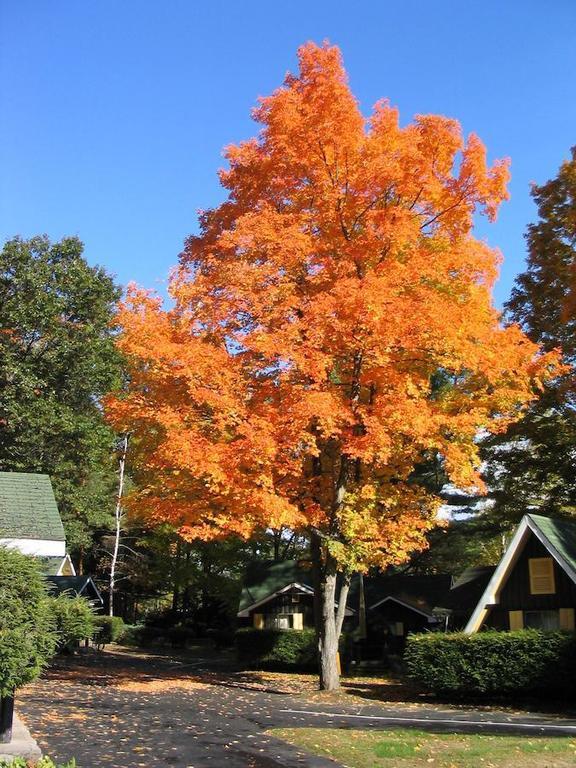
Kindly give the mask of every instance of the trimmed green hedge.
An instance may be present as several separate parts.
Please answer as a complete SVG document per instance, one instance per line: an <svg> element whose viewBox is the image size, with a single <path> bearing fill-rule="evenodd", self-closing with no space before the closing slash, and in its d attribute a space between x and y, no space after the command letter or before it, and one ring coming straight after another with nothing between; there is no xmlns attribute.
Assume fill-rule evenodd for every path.
<svg viewBox="0 0 576 768"><path fill-rule="evenodd" d="M286 630L245 628L236 631L236 642L239 660L254 668L267 669L292 669L313 670L317 669L317 644L314 630Z"/></svg>
<svg viewBox="0 0 576 768"><path fill-rule="evenodd" d="M95 628L94 639L96 643L102 645L114 642L120 637L124 628L124 622L122 618L117 616L95 616L94 619Z"/></svg>
<svg viewBox="0 0 576 768"><path fill-rule="evenodd" d="M460 633L435 633L409 636L404 657L405 666L409 676L426 687L440 694L476 695L481 694L510 694L542 692L557 693L564 691L573 691L576 684L576 639L573 635L561 632L546 632L535 630L522 630L511 632L489 631L471 635Z"/></svg>

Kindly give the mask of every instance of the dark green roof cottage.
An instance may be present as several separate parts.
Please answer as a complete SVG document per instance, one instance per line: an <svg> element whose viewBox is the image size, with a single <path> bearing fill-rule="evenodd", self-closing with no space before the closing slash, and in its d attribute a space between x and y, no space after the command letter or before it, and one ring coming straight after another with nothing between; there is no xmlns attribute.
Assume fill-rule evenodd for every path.
<svg viewBox="0 0 576 768"><path fill-rule="evenodd" d="M66 551L65 534L49 477L43 474L0 472L0 545L16 548L23 553L42 559L44 570L47 575L74 574L74 570Z"/></svg>

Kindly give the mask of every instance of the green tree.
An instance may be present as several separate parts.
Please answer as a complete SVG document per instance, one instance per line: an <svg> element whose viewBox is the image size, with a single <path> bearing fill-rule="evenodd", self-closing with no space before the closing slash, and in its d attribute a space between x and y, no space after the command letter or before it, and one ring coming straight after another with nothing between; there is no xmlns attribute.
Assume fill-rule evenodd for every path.
<svg viewBox="0 0 576 768"><path fill-rule="evenodd" d="M35 679L40 673L55 650L57 639L47 597L46 585L36 561L14 550L0 547L0 697L12 696L14 690Z"/></svg>
<svg viewBox="0 0 576 768"><path fill-rule="evenodd" d="M533 185L532 195L538 208L539 221L529 225L526 237L528 248L527 268L517 279L507 306L509 318L521 325L529 337L547 350L560 346L565 357L573 363L576 355L576 318L568 316L566 312L566 300L573 290L576 261L576 146L571 149L571 159L563 163L557 176L540 186Z"/></svg>
<svg viewBox="0 0 576 768"><path fill-rule="evenodd" d="M114 471L111 455L113 434L104 421L99 403L101 397L115 386L121 376L121 360L113 342L112 311L121 292L103 268L89 266L83 256L83 244L76 238L66 238L54 244L43 236L25 240L16 237L5 244L0 254L0 468L4 471L44 472L51 476L70 545L79 557L91 545L94 531L108 527L113 497Z"/></svg>
<svg viewBox="0 0 576 768"><path fill-rule="evenodd" d="M539 220L529 225L526 237L528 248L527 268L517 278L506 308L509 321L518 323L532 340L547 350L560 348L570 369L566 375L549 384L534 402L522 420L510 426L506 433L485 439L482 452L486 468L484 475L489 488L492 505L484 516L486 523L492 522L492 536L515 525L525 512L532 512L551 516L572 515L576 512L576 418L573 377L576 360L576 320L568 305L573 296L576 261L576 147L573 147L570 159L563 163L556 177L539 186L533 186L532 193L538 208ZM491 527L485 526L486 534Z"/></svg>

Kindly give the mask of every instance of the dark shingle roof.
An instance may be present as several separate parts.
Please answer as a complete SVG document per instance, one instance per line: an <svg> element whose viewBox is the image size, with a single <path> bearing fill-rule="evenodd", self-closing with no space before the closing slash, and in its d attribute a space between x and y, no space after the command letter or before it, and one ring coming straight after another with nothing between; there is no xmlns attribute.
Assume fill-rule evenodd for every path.
<svg viewBox="0 0 576 768"><path fill-rule="evenodd" d="M0 538L13 538L64 541L65 535L49 477L42 474L0 472Z"/></svg>
<svg viewBox="0 0 576 768"><path fill-rule="evenodd" d="M298 583L308 587L313 588L311 569L306 561L283 561L277 562L265 561L251 563L247 568L239 604L239 611L245 610L254 604L292 583Z"/></svg>
<svg viewBox="0 0 576 768"><path fill-rule="evenodd" d="M571 520L547 518L539 515L529 514L528 517L537 527L544 537L556 550L565 560L572 569L576 572L576 522Z"/></svg>
<svg viewBox="0 0 576 768"><path fill-rule="evenodd" d="M436 607L446 609L458 613L469 613L474 609L487 586L497 566L475 566L467 569L456 579L451 590L448 591L437 604Z"/></svg>
<svg viewBox="0 0 576 768"><path fill-rule="evenodd" d="M62 594L68 593L74 596L81 596L91 600L96 600L102 604L102 598L93 580L90 576L82 575L84 576L47 576L46 579L48 583L50 593L55 596Z"/></svg>
<svg viewBox="0 0 576 768"><path fill-rule="evenodd" d="M367 609L387 597L393 597L421 611L431 614L434 607L450 588L451 575L393 575L391 576L364 577L365 602ZM297 583L313 589L311 564L304 560L299 561L267 562L255 562L249 565L245 577L239 605L239 611L245 610L254 604L273 594L292 583ZM347 604L350 609L357 611L359 606L359 577L353 576Z"/></svg>
<svg viewBox="0 0 576 768"><path fill-rule="evenodd" d="M364 583L366 606L369 608L388 598L394 598L425 613L432 615L434 607L439 603L450 588L452 577L447 574L423 575L398 574L387 576L365 577Z"/></svg>

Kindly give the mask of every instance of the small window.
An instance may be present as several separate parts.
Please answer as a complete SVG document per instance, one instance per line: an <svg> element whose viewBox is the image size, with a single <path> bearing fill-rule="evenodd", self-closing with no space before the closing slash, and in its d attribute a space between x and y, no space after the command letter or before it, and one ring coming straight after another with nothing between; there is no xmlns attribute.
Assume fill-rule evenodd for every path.
<svg viewBox="0 0 576 768"><path fill-rule="evenodd" d="M524 614L524 627L529 628L544 630L558 630L560 627L560 621L559 612L556 610L544 610L540 611L526 611Z"/></svg>
<svg viewBox="0 0 576 768"><path fill-rule="evenodd" d="M529 563L530 589L531 594L535 595L548 594L555 594L554 563L553 558L530 558Z"/></svg>

